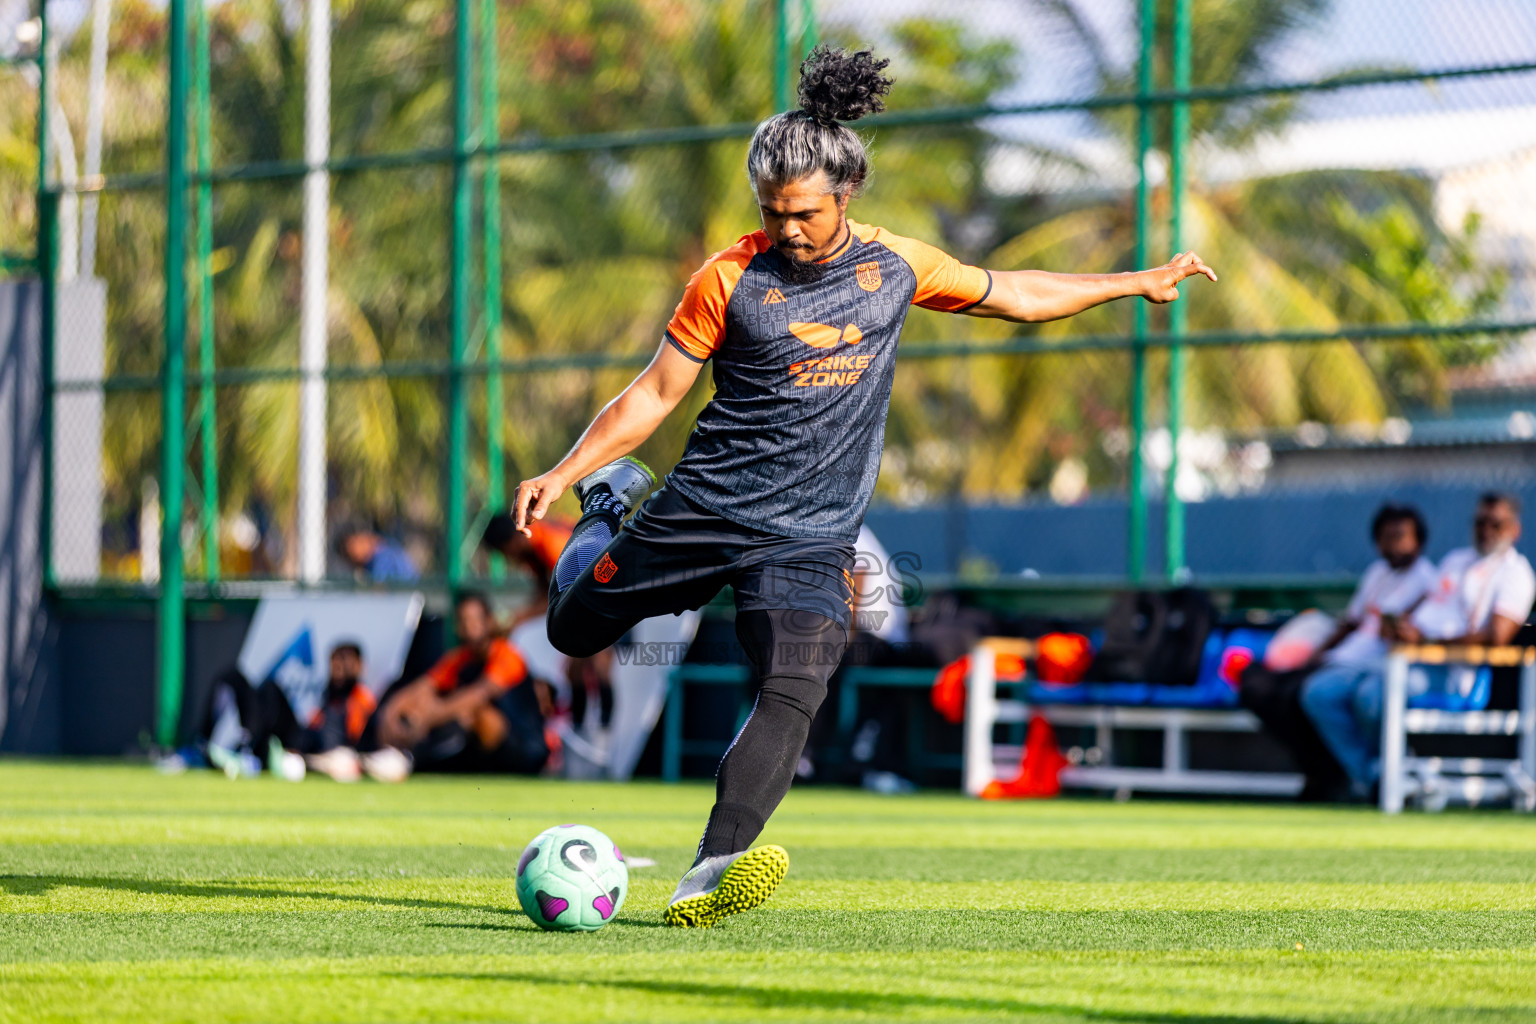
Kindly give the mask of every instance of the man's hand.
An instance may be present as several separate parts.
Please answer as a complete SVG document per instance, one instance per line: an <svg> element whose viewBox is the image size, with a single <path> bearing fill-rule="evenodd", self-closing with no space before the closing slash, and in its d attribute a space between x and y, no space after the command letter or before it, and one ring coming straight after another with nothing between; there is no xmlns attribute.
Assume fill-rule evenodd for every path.
<svg viewBox="0 0 1536 1024"><path fill-rule="evenodd" d="M1205 275L1213 282L1218 280L1216 273L1209 267L1192 250L1177 255L1164 266L1138 273L1142 286L1141 294L1149 301L1159 304L1171 302L1179 297L1177 285L1186 278L1199 274Z"/></svg>
<svg viewBox="0 0 1536 1024"><path fill-rule="evenodd" d="M409 688L401 692L384 707L380 720L380 740L387 745L408 749L423 740L428 730L423 727L422 716L423 709L420 695L413 689Z"/></svg>
<svg viewBox="0 0 1536 1024"><path fill-rule="evenodd" d="M522 481L518 486L513 506L514 527L524 535L531 537L531 524L544 518L549 506L561 496L569 484L555 470L534 478Z"/></svg>

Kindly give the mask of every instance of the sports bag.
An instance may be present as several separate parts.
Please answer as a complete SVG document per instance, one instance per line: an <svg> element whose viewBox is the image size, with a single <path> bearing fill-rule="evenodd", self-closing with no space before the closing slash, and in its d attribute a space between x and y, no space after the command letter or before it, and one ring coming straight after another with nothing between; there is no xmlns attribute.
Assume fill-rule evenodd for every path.
<svg viewBox="0 0 1536 1024"><path fill-rule="evenodd" d="M1194 686L1199 676L1205 643L1217 618L1208 593L1186 587L1167 591L1128 591L1117 594L1104 627L1104 639L1084 678L1087 682L1135 682L1166 686Z"/></svg>

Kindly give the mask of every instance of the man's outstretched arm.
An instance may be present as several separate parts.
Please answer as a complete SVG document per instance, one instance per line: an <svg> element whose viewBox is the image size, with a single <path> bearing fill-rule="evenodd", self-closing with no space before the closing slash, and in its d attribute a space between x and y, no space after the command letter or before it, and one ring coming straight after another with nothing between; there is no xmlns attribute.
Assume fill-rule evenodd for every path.
<svg viewBox="0 0 1536 1024"><path fill-rule="evenodd" d="M649 437L692 387L703 364L685 356L665 340L649 365L622 393L604 407L562 461L550 471L519 484L513 507L514 527L530 536L532 522L543 518L548 508L570 485L599 468L631 452Z"/></svg>
<svg viewBox="0 0 1536 1024"><path fill-rule="evenodd" d="M963 311L968 315L1003 319L1019 322L1040 322L1066 318L1103 303L1121 298L1138 296L1155 303L1166 303L1178 298L1178 284L1188 277L1203 274L1214 282L1218 276L1192 251L1177 255L1164 266L1142 271L1114 274L1062 274L1031 270L1019 271L991 271L992 289L983 301Z"/></svg>

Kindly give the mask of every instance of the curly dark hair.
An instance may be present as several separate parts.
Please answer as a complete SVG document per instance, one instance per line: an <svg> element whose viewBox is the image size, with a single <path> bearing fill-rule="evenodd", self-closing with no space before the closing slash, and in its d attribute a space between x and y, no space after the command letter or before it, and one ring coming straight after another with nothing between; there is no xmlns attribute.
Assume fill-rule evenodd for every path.
<svg viewBox="0 0 1536 1024"><path fill-rule="evenodd" d="M890 92L893 81L882 73L889 63L868 50L851 51L818 45L801 65L800 108L774 115L758 125L749 148L746 171L754 186L787 184L824 173L826 193L848 198L860 192L868 177L869 164L863 140L844 123L884 110L884 96Z"/></svg>
<svg viewBox="0 0 1536 1024"><path fill-rule="evenodd" d="M884 97L892 88L892 79L881 74L891 61L877 57L869 50L850 51L823 45L816 46L801 64L798 94L801 109L823 125L856 120L884 109Z"/></svg>
<svg viewBox="0 0 1536 1024"><path fill-rule="evenodd" d="M1421 549L1426 545L1428 537L1427 524L1418 509L1412 505L1388 503L1380 507L1373 518L1371 525L1371 537L1374 542L1380 540L1383 530L1390 524L1401 521L1410 522L1414 528L1417 541Z"/></svg>

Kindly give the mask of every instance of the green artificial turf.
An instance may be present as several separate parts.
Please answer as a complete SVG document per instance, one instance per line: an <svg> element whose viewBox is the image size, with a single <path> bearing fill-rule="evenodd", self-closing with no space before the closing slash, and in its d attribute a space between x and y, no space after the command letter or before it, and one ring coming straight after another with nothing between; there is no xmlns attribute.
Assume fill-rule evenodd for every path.
<svg viewBox="0 0 1536 1024"><path fill-rule="evenodd" d="M1072 800L990 804L941 793L899 798L815 788L792 792L763 838L790 848L791 874L769 906L704 932L661 928L658 912L689 860L712 795L708 786L418 778L402 786L230 782L209 772L165 779L142 767L0 761L0 1021L742 1021L1019 1019L1047 1021L1536 1021L1536 822L1502 810L1389 819L1369 810L1193 803ZM573 820L593 825L658 866L635 870L620 918L596 934L544 934L518 912L512 879L521 846L545 826Z"/></svg>

